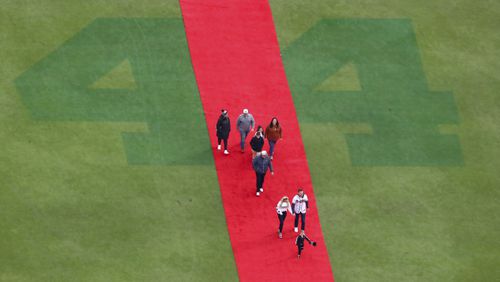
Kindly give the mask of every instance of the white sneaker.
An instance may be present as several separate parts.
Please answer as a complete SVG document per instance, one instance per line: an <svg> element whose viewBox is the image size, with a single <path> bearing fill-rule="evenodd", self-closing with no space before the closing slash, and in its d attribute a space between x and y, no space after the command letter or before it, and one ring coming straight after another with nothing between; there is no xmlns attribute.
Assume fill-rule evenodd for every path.
<svg viewBox="0 0 500 282"><path fill-rule="evenodd" d="M260 196L260 192L256 192L256 195L257 197Z"/></svg>
<svg viewBox="0 0 500 282"><path fill-rule="evenodd" d="M226 150L224 150L224 154L227 155L230 153Z"/></svg>
<svg viewBox="0 0 500 282"><path fill-rule="evenodd" d="M217 148L217 150L221 150L221 145L218 145Z"/></svg>
<svg viewBox="0 0 500 282"><path fill-rule="evenodd" d="M262 188L260 188L260 192L264 192L264 189Z"/></svg>
<svg viewBox="0 0 500 282"><path fill-rule="evenodd" d="M294 230L295 233L299 232L298 231L298 227L295 227Z"/></svg>

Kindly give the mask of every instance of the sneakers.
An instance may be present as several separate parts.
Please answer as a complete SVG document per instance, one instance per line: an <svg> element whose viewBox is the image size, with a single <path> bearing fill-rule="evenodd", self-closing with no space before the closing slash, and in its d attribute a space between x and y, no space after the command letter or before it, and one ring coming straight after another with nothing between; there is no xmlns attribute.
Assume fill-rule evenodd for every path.
<svg viewBox="0 0 500 282"><path fill-rule="evenodd" d="M270 156L270 159L273 160L273 156Z"/></svg>
<svg viewBox="0 0 500 282"><path fill-rule="evenodd" d="M279 239L282 239L283 237L281 232L279 232L278 236L279 234Z"/></svg>
<svg viewBox="0 0 500 282"><path fill-rule="evenodd" d="M256 192L256 196L259 197L260 196L260 192Z"/></svg>
<svg viewBox="0 0 500 282"><path fill-rule="evenodd" d="M228 150L224 150L224 154L227 155L229 154Z"/></svg>
<svg viewBox="0 0 500 282"><path fill-rule="evenodd" d="M295 227L294 230L295 233L299 232L298 231L298 227Z"/></svg>
<svg viewBox="0 0 500 282"><path fill-rule="evenodd" d="M217 150L221 150L221 145L218 145L217 148Z"/></svg>
<svg viewBox="0 0 500 282"><path fill-rule="evenodd" d="M260 188L260 192L264 192L264 189L262 188Z"/></svg>

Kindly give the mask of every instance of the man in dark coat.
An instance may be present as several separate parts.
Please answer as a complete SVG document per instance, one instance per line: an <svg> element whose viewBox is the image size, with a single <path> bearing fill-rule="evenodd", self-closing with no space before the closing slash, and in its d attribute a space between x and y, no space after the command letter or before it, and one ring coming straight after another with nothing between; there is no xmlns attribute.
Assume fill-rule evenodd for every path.
<svg viewBox="0 0 500 282"><path fill-rule="evenodd" d="M262 151L260 154L255 157L252 161L253 167L256 173L256 196L260 196L260 193L264 191L263 188L264 179L266 174L267 170L270 170L272 175L274 174L272 163L266 151Z"/></svg>
<svg viewBox="0 0 500 282"><path fill-rule="evenodd" d="M216 129L217 129L218 145L217 149L221 151L221 142L223 139L224 143L224 154L228 155L229 153L227 149L227 144L230 131L231 130L230 121L227 110L223 109L220 111L222 112L217 122Z"/></svg>

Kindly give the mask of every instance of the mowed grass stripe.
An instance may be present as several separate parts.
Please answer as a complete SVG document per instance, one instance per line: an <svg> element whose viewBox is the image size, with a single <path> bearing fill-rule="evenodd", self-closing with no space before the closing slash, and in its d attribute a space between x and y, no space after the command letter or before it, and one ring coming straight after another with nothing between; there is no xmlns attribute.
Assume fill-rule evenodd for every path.
<svg viewBox="0 0 500 282"><path fill-rule="evenodd" d="M107 71L89 67L97 59L76 48L67 58L79 62L78 68L69 63L57 76L48 74L43 68L33 77L31 86L27 79L15 88L14 79L49 56L53 56L96 17L103 14L116 17L133 15L131 10L116 3L90 3L86 6L70 1L64 9L50 6L38 7L29 2L15 14L12 4L7 12L16 19L3 25L11 37L15 30L20 38L28 36L46 43L14 45L12 41L0 43L0 53L13 75L1 85L0 102L0 129L3 145L0 151L0 204L2 208L0 238L0 280L21 281L236 281L237 277L231 248L229 242L214 167L209 153L209 143L191 68L175 68L179 62L190 62L185 44L176 53L163 54L157 59L180 72L165 79L164 72L157 73L146 60L155 52L178 46L178 37L184 35L180 18L174 20L182 30L170 30L166 20L131 19L132 27L142 26L146 34L130 41L106 44L121 33L135 34L127 28L112 30L106 40L81 40L82 50L94 48L100 50L135 48L134 62L130 66L137 86L134 99L156 107L143 107L139 113L129 113L118 107L109 107L110 111L95 113L95 107L64 108L57 97L83 89L90 95L95 94L84 83L57 88L70 74L79 73L97 79ZM159 162L153 154L149 162L135 162L127 152L122 133L127 132L147 135L154 131L155 112L175 113L180 108L178 102L186 109L182 115L186 131L183 139L184 153L177 149L180 142L173 137L159 138L166 153ZM159 50L147 50L156 46L141 45L147 39L147 21L158 24ZM142 3L135 5L135 15L156 17L160 14L156 9L148 9ZM32 87L32 96L53 104L37 103L29 106L23 91ZM100 83L98 91L108 99L117 91L111 82L111 89ZM163 133L180 131L172 126L176 120L167 120L159 130ZM101 63L112 68L123 61L106 55ZM120 119L128 113L147 117L151 119ZM144 95L156 95L162 100L162 94L172 98L161 103ZM138 89L156 81L166 81L157 88ZM191 87L170 89L172 83L183 83ZM163 16L175 17L178 13L166 8ZM50 8L52 17L49 25L44 11ZM113 79L120 80L131 72L123 72ZM44 32L34 26L39 18ZM160 9L165 5L156 3L155 8ZM113 21L127 23L127 18ZM72 113L85 118L71 118ZM52 90L42 87L45 81ZM98 114L100 119L86 118ZM52 107L56 111L50 111L43 106ZM29 14L27 10L40 12Z"/></svg>

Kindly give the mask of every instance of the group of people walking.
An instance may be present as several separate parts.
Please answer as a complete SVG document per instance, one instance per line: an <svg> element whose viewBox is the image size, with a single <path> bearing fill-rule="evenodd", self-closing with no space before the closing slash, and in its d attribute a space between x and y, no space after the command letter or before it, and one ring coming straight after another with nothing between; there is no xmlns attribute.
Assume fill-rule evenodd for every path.
<svg viewBox="0 0 500 282"><path fill-rule="evenodd" d="M252 166L256 175L256 196L259 197L264 191L263 187L265 176L269 170L273 176L274 172L272 162L277 142L282 139L282 129L277 118L273 117L265 129L259 125L249 143L252 151ZM298 233L299 219L301 222L301 232L296 238L295 243L297 246L299 259L304 246L304 240L315 246L315 242L310 240L305 234L306 217L306 213L309 206L308 197L300 187L290 203L288 196L284 196L277 204L276 209L279 221L278 238L283 239L283 226L288 212L295 216L294 225L294 232ZM236 128L240 135L240 149L243 154L245 150L246 137L255 130L255 120L252 114L249 113L248 109L244 109L237 119ZM231 125L227 109L222 109L216 125L218 141L217 150L222 150L221 143L223 142L225 155L229 155L228 144L228 140L231 130ZM269 144L269 153L265 150L263 150L266 138Z"/></svg>
<svg viewBox="0 0 500 282"><path fill-rule="evenodd" d="M265 129L261 126L258 126L256 131L250 141L250 145L252 153L252 166L256 174L256 196L260 196L260 194L264 192L263 186L265 177L269 170L273 175L274 173L272 162L276 144L282 137L282 129L277 118L273 117L268 125ZM242 153L244 153L247 136L255 130L255 120L252 114L249 113L248 109L244 109L238 118L236 127L240 135L240 148ZM229 156L228 145L228 140L231 130L231 125L227 109L222 109L216 126L218 141L217 149L222 150L221 144L223 141L224 147L224 154ZM269 144L269 153L263 149L264 147L265 139L267 139Z"/></svg>
<svg viewBox="0 0 500 282"><path fill-rule="evenodd" d="M311 245L316 246L316 242L312 241L305 235L306 217L306 213L309 206L308 197L304 192L302 188L299 188L296 195L293 198L291 204L288 197L284 196L277 204L276 209L279 221L278 236L281 240L283 237L282 232L284 223L288 212L295 216L294 225L294 232L298 233L299 219L301 222L301 229L300 233L296 238L295 243L298 249L298 257L299 259L304 247L304 241L308 241Z"/></svg>
<svg viewBox="0 0 500 282"><path fill-rule="evenodd" d="M264 144L264 139L267 139L269 143L269 155L271 159L273 158L274 150L276 144L282 137L282 130L277 118L273 117L269 125L264 130L262 126L258 126L257 130L251 140L250 145L252 150L253 156L262 151ZM255 120L252 114L249 113L248 109L244 109L242 113L239 116L237 122L236 127L240 135L240 146L242 154L245 150L246 139L250 132L253 132L255 128ZM224 141L224 153L229 155L227 144L231 128L230 121L227 109L222 109L216 126L218 141L218 150L221 150L221 142Z"/></svg>

